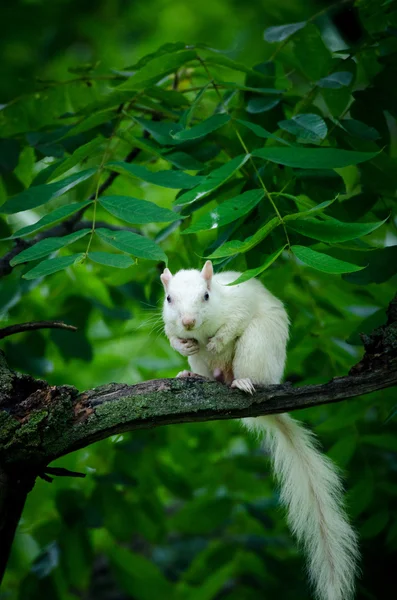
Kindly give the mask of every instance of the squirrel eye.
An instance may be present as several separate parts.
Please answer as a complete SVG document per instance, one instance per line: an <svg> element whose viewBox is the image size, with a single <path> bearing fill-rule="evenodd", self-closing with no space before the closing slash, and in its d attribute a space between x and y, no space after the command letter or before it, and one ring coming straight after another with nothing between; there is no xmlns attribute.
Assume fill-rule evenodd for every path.
<svg viewBox="0 0 397 600"><path fill-rule="evenodd" d="M171 303L171 296L169 295L168 294L166 298L168 303Z"/></svg>
<svg viewBox="0 0 397 600"><path fill-rule="evenodd" d="M204 300L207 301L209 300L209 295L207 291L204 295Z"/></svg>

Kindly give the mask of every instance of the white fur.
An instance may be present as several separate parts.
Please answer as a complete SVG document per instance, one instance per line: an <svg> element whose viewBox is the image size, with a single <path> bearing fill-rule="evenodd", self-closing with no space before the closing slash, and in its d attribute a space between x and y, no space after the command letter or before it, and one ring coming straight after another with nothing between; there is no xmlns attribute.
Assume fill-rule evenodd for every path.
<svg viewBox="0 0 397 600"><path fill-rule="evenodd" d="M288 316L281 302L276 298L258 281L253 279L235 286L229 286L241 273L227 272L212 276L212 265L208 260L202 271L192 270L181 270L173 277L169 271L161 277L167 294L172 302L164 301L163 316L166 333L173 347L187 357L192 371L201 375L218 379L221 372L225 382L252 394L253 384L280 384L284 369L288 336ZM281 488L281 501L287 508L289 525L308 555L309 574L319 600L348 600L353 597L358 553L356 534L349 524L343 506L342 485L336 468L331 461L318 450L315 436L287 414L282 415L242 419L243 424L249 429L265 433L275 473ZM182 318L194 319L197 325L188 331L182 325ZM209 300L204 299L205 292L209 294Z"/></svg>

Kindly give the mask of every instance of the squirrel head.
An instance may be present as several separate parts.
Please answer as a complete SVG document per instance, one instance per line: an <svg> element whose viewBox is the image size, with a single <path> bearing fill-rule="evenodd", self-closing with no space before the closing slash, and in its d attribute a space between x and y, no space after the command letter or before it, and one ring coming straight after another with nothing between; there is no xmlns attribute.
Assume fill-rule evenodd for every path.
<svg viewBox="0 0 397 600"><path fill-rule="evenodd" d="M213 283L213 267L211 261L207 261L201 271L193 269L178 271L174 276L167 267L161 276L165 292L165 297L163 311L163 318L165 323L172 328L178 337L186 337L186 332L198 330L207 323L211 322L218 305L214 302L216 294Z"/></svg>

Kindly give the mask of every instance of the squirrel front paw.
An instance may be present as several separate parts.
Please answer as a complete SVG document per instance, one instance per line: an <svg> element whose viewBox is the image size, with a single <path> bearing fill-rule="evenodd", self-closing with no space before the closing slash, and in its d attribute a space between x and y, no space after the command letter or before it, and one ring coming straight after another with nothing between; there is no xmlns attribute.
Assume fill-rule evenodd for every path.
<svg viewBox="0 0 397 600"><path fill-rule="evenodd" d="M214 354L218 354L223 350L224 346L223 338L219 336L219 337L215 335L211 338L209 338L209 341L206 347L207 351Z"/></svg>
<svg viewBox="0 0 397 600"><path fill-rule="evenodd" d="M192 377L197 377L197 375L193 372L186 370L179 372L176 376L177 378Z"/></svg>
<svg viewBox="0 0 397 600"><path fill-rule="evenodd" d="M238 379L234 379L231 385L231 388L235 388L250 394L252 395L255 391L255 389L254 385L250 379L248 378L242 378Z"/></svg>
<svg viewBox="0 0 397 600"><path fill-rule="evenodd" d="M175 350L184 356L190 356L195 354L199 352L199 344L197 340L193 339L189 339L173 338L171 344Z"/></svg>

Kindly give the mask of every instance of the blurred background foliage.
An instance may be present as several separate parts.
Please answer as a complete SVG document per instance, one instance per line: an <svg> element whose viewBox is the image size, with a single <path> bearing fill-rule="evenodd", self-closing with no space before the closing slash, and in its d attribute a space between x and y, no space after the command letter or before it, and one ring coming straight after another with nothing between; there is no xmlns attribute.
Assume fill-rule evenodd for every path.
<svg viewBox="0 0 397 600"><path fill-rule="evenodd" d="M178 147L178 157L163 122L187 126L186 110L196 101L191 126L226 111L263 129L238 128L249 148L298 147L298 163L306 160L300 150L322 146L369 154L336 170L332 164L316 171L275 161L250 163L203 202L175 204L187 219L169 224L126 219L163 248L171 269L201 265L202 257L218 251L218 266L243 270L262 267L273 253L280 253L286 242L282 226L253 248L222 256L219 251L228 240L245 240L274 217L273 207L263 199L250 215L213 230L196 224L225 200L258 186L261 177L284 216L336 199L308 230L306 219L288 230L291 244L320 252L326 257L347 261L350 267L330 262L319 271L315 253L300 262L286 249L260 278L286 304L292 324L286 379L298 383L317 383L345 374L361 357L360 332L368 332L385 321L385 311L396 290L397 253L396 216L397 149L396 98L397 19L395 2L385 0L330 3L300 0L263 0L251 3L227 0L129 2L125 0L17 0L1 4L0 71L0 202L22 198L23 191L98 165L105 159L123 161L136 143L141 150L138 161L155 171L173 168L206 175L243 152L231 123ZM248 438L235 421L173 426L116 436L59 460L57 465L88 474L85 480L39 481L28 499L0 596L1 600L71 599L202 600L308 599L302 559L285 524L267 459L257 440ZM83 390L111 381L131 383L158 377L171 377L186 364L164 339L159 316L162 297L159 275L164 265L159 256L153 261L142 260L122 270L89 261L45 278L21 278L33 265L16 266L0 282L1 323L58 318L79 326L79 332L43 331L11 337L3 346L10 364L17 370ZM397 547L397 447L394 390L384 390L364 397L296 413L318 434L326 451L346 473L349 512L361 536L363 563L357 598L376 600L389 598ZM140 58L163 44L181 42L223 49L223 55L203 50L213 61L209 72L197 65L179 69L177 82L167 75L160 89L176 92L174 96L142 92L139 105L127 105L127 96L112 102L114 86L124 86ZM3 239L57 209L86 199L96 190L90 177L59 198L21 213L4 209L0 233ZM176 190L128 176L123 170L106 193L151 200L158 207L171 209ZM364 239L335 236L335 219L360 226L355 237L361 237L368 222L378 226ZM122 220L98 206L97 220L112 226L123 226ZM294 33L267 28L302 21L318 16ZM208 75L231 85L221 88L221 103ZM130 134L131 117L148 119L139 123L135 135ZM0 241L1 256L12 248L12 240ZM90 227L94 209L90 205L83 217ZM83 254L88 243L78 239L74 244ZM182 234L193 223L197 232ZM104 250L95 238L93 249ZM278 139L269 138L263 131L271 131Z"/></svg>

